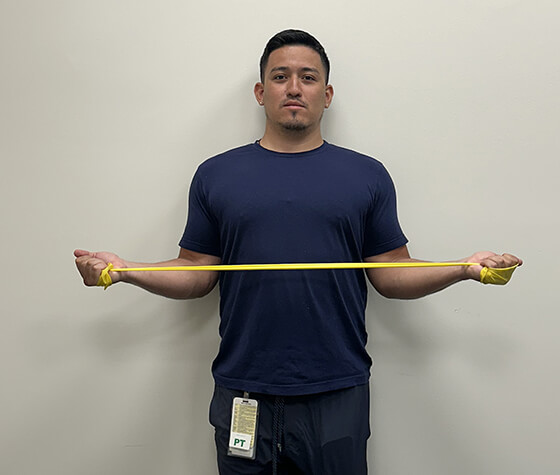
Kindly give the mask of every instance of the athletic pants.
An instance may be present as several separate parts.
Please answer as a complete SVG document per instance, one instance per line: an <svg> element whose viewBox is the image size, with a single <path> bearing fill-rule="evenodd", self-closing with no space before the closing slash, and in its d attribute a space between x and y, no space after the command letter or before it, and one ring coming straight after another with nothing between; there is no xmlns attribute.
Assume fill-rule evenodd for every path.
<svg viewBox="0 0 560 475"><path fill-rule="evenodd" d="M278 474L285 475L367 475L366 453L367 440L370 436L369 417L369 384L344 389L305 396L278 396L250 393L249 398L259 401L259 411L255 460L228 456L232 405L234 397L243 397L243 392L229 389L216 385L210 407L210 423L214 426L218 466L220 475Z"/></svg>

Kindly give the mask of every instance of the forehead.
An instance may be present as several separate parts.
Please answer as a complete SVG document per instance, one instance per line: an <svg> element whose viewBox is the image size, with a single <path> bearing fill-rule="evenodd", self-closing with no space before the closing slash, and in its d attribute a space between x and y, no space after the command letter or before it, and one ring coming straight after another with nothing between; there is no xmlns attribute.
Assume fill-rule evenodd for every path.
<svg viewBox="0 0 560 475"><path fill-rule="evenodd" d="M275 50L271 53L268 59L266 70L268 72L276 68L285 68L285 67L296 70L304 68L310 68L317 69L321 74L325 74L320 55L316 51L309 47L301 45L288 45Z"/></svg>

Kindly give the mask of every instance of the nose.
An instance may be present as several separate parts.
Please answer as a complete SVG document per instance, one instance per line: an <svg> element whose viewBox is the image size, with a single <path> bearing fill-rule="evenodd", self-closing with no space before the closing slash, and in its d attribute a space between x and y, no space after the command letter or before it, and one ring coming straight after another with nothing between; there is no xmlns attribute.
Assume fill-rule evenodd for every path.
<svg viewBox="0 0 560 475"><path fill-rule="evenodd" d="M287 83L287 89L286 91L288 96L293 97L298 97L302 94L301 93L299 78L295 75L291 77L290 78Z"/></svg>

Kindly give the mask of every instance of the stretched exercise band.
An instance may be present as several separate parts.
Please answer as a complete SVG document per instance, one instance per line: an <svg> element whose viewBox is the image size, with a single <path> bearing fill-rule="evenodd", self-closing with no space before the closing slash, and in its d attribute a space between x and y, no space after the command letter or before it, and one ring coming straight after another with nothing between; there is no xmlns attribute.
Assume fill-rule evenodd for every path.
<svg viewBox="0 0 560 475"><path fill-rule="evenodd" d="M481 265L477 263L447 262L390 262L383 263L363 262L344 262L342 263L299 263L277 264L254 264L183 266L157 267L115 268L110 262L100 275L97 285L107 289L113 282L108 272L156 271L240 271L263 270L308 270L331 269L357 269L380 268L407 268L464 266ZM510 279L517 265L505 268L483 268L480 274L480 281L484 284L505 285Z"/></svg>

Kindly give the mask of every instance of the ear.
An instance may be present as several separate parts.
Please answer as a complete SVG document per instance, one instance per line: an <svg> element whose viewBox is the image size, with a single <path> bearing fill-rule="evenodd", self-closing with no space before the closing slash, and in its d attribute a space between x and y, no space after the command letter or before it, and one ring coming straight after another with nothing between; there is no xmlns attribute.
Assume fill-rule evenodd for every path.
<svg viewBox="0 0 560 475"><path fill-rule="evenodd" d="M325 89L325 108L328 108L330 105L333 99L334 95L334 89L332 85L327 85Z"/></svg>
<svg viewBox="0 0 560 475"><path fill-rule="evenodd" d="M254 89L254 94L256 99L260 106L264 104L264 87L263 83L259 82L255 84Z"/></svg>

